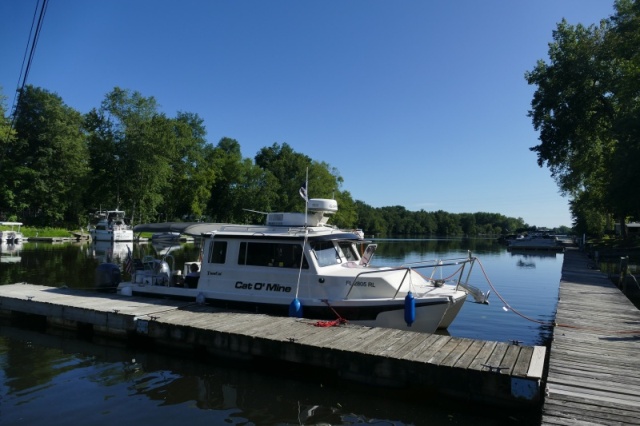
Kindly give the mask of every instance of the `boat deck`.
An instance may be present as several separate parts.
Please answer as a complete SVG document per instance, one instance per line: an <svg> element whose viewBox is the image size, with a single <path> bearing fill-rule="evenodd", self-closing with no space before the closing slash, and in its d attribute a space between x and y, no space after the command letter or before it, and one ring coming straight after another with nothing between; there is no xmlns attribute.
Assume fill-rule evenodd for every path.
<svg viewBox="0 0 640 426"><path fill-rule="evenodd" d="M593 424L609 425L618 424L640 424L640 312L608 278L605 274L595 269L585 254L574 249L566 249L564 256L555 329L549 353L549 365L542 421L544 425Z"/></svg>
<svg viewBox="0 0 640 426"><path fill-rule="evenodd" d="M323 368L345 379L381 386L400 386L426 394L430 392L451 396L461 399L506 406L521 406L538 410L541 399L541 382L546 351L545 347L520 345L382 328L372 328L346 324L336 327L320 327L312 320L223 311L195 303L134 297L24 284L0 285L0 315L17 319L35 319L47 326L65 327L91 333L151 342L157 347L164 346L244 360L284 361L315 368Z"/></svg>

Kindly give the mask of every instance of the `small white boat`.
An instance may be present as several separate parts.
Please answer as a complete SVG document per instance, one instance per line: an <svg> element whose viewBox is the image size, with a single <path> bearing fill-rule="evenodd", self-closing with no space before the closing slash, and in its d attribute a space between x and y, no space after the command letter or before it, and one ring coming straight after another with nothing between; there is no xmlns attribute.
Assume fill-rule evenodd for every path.
<svg viewBox="0 0 640 426"><path fill-rule="evenodd" d="M24 241L24 237L20 229L23 223L19 222L0 222L0 226L10 227L12 229L6 230L0 230L0 243L5 244L16 244Z"/></svg>
<svg viewBox="0 0 640 426"><path fill-rule="evenodd" d="M113 210L101 211L96 213L97 223L88 230L93 241L129 242L134 240L134 233L126 217L125 219L125 212L117 209Z"/></svg>
<svg viewBox="0 0 640 426"><path fill-rule="evenodd" d="M138 265L131 273L131 280L117 285L120 294L189 299L223 307L284 316L288 315L330 322L348 322L367 326L396 328L430 333L451 325L470 292L478 302L486 303L488 295L467 283L476 258L470 255L455 259L429 261L394 267L377 267L370 264L377 245L364 240L359 233L338 229L327 224L329 216L337 211L336 200L312 199L307 202L307 213L268 213L266 225L244 225L212 223L172 224L173 230L189 235L202 237L201 258L176 269L171 254L159 259L148 257L128 263ZM199 271L199 276L187 277L194 263Z"/></svg>

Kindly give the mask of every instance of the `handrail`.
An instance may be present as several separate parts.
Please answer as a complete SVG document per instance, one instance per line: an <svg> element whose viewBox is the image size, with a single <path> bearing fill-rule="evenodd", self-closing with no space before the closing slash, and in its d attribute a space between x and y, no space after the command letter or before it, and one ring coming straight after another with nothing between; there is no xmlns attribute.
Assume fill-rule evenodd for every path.
<svg viewBox="0 0 640 426"><path fill-rule="evenodd" d="M395 299L405 283L407 276L414 270L429 268L433 268L434 272L440 267L461 265L459 269L451 276L458 274L456 290L460 284L464 289L467 283L462 284L462 277L467 264L471 264L466 279L468 283L472 268L475 262L476 258L470 255L468 257L439 260L430 260L411 263L395 267L370 271L365 271L358 273L351 283L351 285L344 299L348 299L350 294L354 287L354 285L363 276L374 274L385 274L397 271L405 271L393 297ZM430 276L427 280L434 281L439 281Z"/></svg>

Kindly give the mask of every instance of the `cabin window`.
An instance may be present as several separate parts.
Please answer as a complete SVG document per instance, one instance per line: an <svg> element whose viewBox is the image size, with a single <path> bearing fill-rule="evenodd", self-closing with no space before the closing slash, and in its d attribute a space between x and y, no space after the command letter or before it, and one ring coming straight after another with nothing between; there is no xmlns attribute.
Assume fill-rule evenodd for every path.
<svg viewBox="0 0 640 426"><path fill-rule="evenodd" d="M359 257L357 253L357 251L354 244L350 242L344 241L338 243L339 246L343 254L347 261L359 261Z"/></svg>
<svg viewBox="0 0 640 426"><path fill-rule="evenodd" d="M252 242L251 242L241 242L238 259L238 264L242 265L263 266L269 266L289 268L299 268L301 257L303 262L302 269L308 269L308 263L306 259L302 257L302 248L299 244L291 243Z"/></svg>
<svg viewBox="0 0 640 426"><path fill-rule="evenodd" d="M213 244L211 246L209 260L210 263L224 264L226 260L227 245L227 241L218 241L214 240Z"/></svg>
<svg viewBox="0 0 640 426"><path fill-rule="evenodd" d="M341 259L339 253L334 245L333 241L317 241L312 243L312 247L318 261L318 266L326 266L333 265L341 263Z"/></svg>

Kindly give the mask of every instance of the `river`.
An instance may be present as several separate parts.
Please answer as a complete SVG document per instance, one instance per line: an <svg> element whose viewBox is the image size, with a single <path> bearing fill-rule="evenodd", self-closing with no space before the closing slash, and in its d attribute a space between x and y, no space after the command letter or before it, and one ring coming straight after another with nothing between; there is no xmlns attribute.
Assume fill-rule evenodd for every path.
<svg viewBox="0 0 640 426"><path fill-rule="evenodd" d="M0 425L65 424L79 422L96 425L117 423L167 425L173 424L242 425L452 425L539 424L539 411L512 411L487 405L470 404L433 395L408 394L399 389L373 388L335 379L317 371L301 371L293 366L277 365L268 366L198 358L184 354L157 353L97 338L87 341L69 333L34 330L4 321L0 326ZM536 345L547 345L556 307L563 255L559 253L511 253L492 239L418 239L414 240L376 240L378 247L372 263L386 265L465 255L469 250L480 259L479 278L471 284L491 292L490 305L480 305L467 301L458 317L447 331L452 336ZM24 243L19 250L1 253L0 285L19 282L84 289L93 288L95 267L108 258L117 258L126 255L126 247L85 243ZM191 243L172 253L178 264L195 256L199 249ZM161 249L145 243L133 247L135 254L154 254Z"/></svg>

